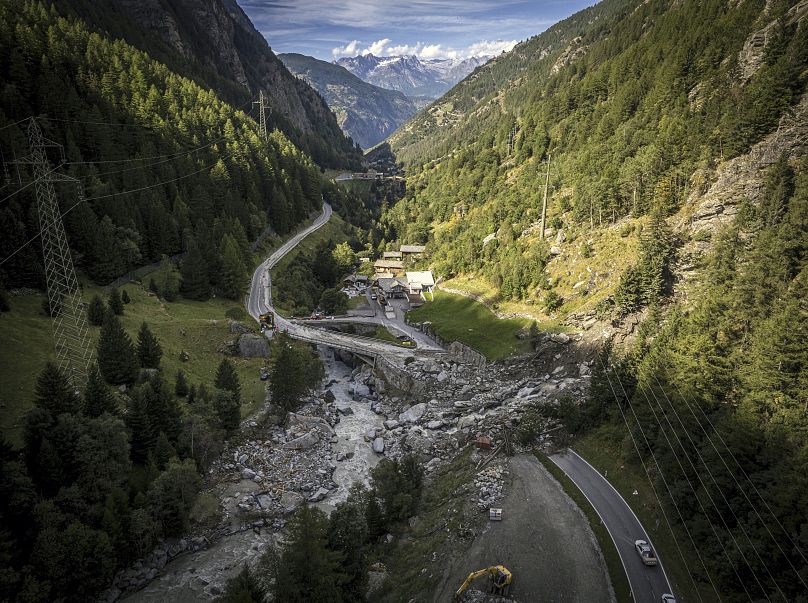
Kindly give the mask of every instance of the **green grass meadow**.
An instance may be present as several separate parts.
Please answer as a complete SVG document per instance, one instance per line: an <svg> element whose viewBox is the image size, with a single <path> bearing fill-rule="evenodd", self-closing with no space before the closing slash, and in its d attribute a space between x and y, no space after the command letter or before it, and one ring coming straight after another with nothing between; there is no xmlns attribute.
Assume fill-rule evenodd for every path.
<svg viewBox="0 0 808 603"><path fill-rule="evenodd" d="M221 299L198 302L181 299L173 303L163 302L135 282L123 287L132 299L125 307L125 313L121 318L123 326L135 343L141 323L145 320L163 348L162 368L169 383L173 385L177 370L181 368L185 372L189 385L203 383L212 389L217 367L224 355L217 350L236 336L229 332L229 321L225 313L243 308L239 302ZM11 296L11 311L0 316L0 387L0 434L15 445L21 444L23 418L33 401L37 377L47 361L54 358L51 320L42 313L43 295ZM258 409L265 398L265 382L260 382L259 373L264 359L231 358L236 366L241 383L242 415L246 416ZM106 295L101 288L87 287L83 290L85 302L98 292L106 301ZM90 326L90 334L94 345L101 328ZM190 360L183 362L179 356L184 351L190 355ZM253 321L245 317L244 323L254 326Z"/></svg>
<svg viewBox="0 0 808 603"><path fill-rule="evenodd" d="M408 313L408 319L413 322L432 321L434 330L444 342L459 341L479 351L490 361L500 360L509 356L528 352L530 348L530 341L517 339L517 334L522 330L530 327L531 321L522 318L508 319L500 319L482 304L466 297L436 290L433 302L427 302L419 308Z"/></svg>

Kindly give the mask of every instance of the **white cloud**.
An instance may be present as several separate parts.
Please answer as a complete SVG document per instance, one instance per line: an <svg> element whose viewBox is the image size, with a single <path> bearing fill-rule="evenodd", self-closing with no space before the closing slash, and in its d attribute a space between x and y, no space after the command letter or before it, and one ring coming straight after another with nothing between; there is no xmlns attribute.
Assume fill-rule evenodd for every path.
<svg viewBox="0 0 808 603"><path fill-rule="evenodd" d="M332 55L336 58L343 56L355 56L357 53L357 48L361 41L353 40L343 47L337 47L332 49Z"/></svg>
<svg viewBox="0 0 808 603"><path fill-rule="evenodd" d="M362 55L372 54L375 55L380 55L385 53L386 46L390 44L391 40L389 38L386 38L375 41L371 45L361 52Z"/></svg>
<svg viewBox="0 0 808 603"><path fill-rule="evenodd" d="M502 52L511 50L518 42L517 40L482 40L462 48L456 48L445 46L441 44L426 44L419 42L413 45L404 44L394 45L391 39L385 38L374 42L360 49L360 41L354 40L342 47L332 48L333 58L371 54L378 56L416 55L422 59L463 59L475 56L495 56Z"/></svg>

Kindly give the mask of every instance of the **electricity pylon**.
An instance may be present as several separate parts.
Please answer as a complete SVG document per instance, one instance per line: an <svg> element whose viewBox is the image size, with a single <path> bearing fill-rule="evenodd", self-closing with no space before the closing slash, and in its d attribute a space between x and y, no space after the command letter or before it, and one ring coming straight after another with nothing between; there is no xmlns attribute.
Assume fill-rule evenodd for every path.
<svg viewBox="0 0 808 603"><path fill-rule="evenodd" d="M71 179L55 175L46 153L46 147L57 147L64 161L63 146L43 137L40 129L35 119L31 119L28 129L30 155L18 162L32 165L34 177L48 297L57 363L74 388L82 388L86 381L88 368L93 356L89 340L85 306L78 283L53 181Z"/></svg>
<svg viewBox="0 0 808 603"><path fill-rule="evenodd" d="M262 138L266 143L267 139L267 128L265 112L265 103L263 90L261 90L259 94L259 99L257 102L253 102L253 104L257 104L259 109L259 128L260 134Z"/></svg>

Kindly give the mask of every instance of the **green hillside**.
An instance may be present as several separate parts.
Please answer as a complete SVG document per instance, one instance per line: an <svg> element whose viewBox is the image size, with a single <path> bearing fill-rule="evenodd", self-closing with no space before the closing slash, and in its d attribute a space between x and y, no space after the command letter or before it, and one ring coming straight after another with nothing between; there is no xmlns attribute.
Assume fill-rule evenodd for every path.
<svg viewBox="0 0 808 603"><path fill-rule="evenodd" d="M685 2L608 0L563 21L480 68L433 105L400 128L390 139L394 153L409 166L408 197L387 213L386 224L399 241L428 243L440 274L476 274L499 289L506 300L542 299L548 286L544 272L553 242L538 239L547 161L551 156L547 225L554 231L574 229L582 244L594 227L658 211L667 216L677 211L691 192L706 184L693 176L741 153L777 127L779 118L801 98L808 64L808 28L804 25L805 9L792 2ZM752 34L759 33L768 41L764 48L746 45ZM497 237L486 245L483 240L494 233Z"/></svg>

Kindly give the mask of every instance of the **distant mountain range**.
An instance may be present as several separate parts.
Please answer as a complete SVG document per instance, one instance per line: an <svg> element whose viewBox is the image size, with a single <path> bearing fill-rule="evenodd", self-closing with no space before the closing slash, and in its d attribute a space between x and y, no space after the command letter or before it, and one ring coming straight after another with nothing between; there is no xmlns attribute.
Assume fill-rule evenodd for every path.
<svg viewBox="0 0 808 603"><path fill-rule="evenodd" d="M385 88L399 91L410 97L426 97L431 100L440 97L479 66L485 64L491 57L484 56L465 59L421 59L413 55L378 57L372 54L367 54L354 57L341 58L335 62L366 82Z"/></svg>
<svg viewBox="0 0 808 603"><path fill-rule="evenodd" d="M290 71L302 78L320 93L337 118L338 123L344 132L366 150L385 139L420 108L419 104L398 91L379 87L362 80L343 67L305 55L292 53L277 55Z"/></svg>

